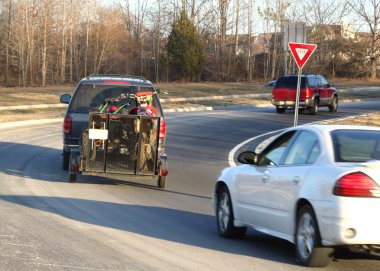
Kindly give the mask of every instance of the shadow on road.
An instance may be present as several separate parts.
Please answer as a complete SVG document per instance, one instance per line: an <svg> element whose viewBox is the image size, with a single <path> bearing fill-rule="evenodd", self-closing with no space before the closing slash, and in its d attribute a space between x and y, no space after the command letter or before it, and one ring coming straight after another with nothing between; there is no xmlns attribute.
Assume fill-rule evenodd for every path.
<svg viewBox="0 0 380 271"><path fill-rule="evenodd" d="M15 176L39 181L58 182L68 182L68 171L62 170L62 150L58 149L35 145L7 142L0 142L0 171L7 175ZM141 185L149 187L149 183L142 184L129 182L127 177L125 178L111 178L92 176L79 176L79 183L114 185Z"/></svg>
<svg viewBox="0 0 380 271"><path fill-rule="evenodd" d="M88 224L111 228L182 244L224 252L255 257L272 260L289 264L296 264L293 251L292 245L285 241L267 236L253 231L249 231L247 238L239 240L220 238L216 230L215 219L213 216L166 208L158 207L124 204L71 198L53 197L29 196L0 195L0 200L51 213L73 220Z"/></svg>
<svg viewBox="0 0 380 271"><path fill-rule="evenodd" d="M288 243L279 239L269 237L250 231L246 239L241 240L225 239L219 237L216 229L215 220L213 216L166 208L134 205L70 198L33 196L25 195L20 196L14 195L0 195L0 200L51 213L76 221L93 225L112 228L156 238L209 249L231 253L271 259L295 265L292 246ZM0 172L10 175L37 181L56 182L67 182L67 172L62 169L61 150L57 149L26 144L0 142L0 153L8 153L8 156L0 156ZM158 189L152 186L99 177L87 176L80 176L79 182L83 184L118 185L130 185L152 190ZM166 190L156 191L162 193L170 193L202 199L210 200L210 197L175 191Z"/></svg>
<svg viewBox="0 0 380 271"><path fill-rule="evenodd" d="M2 195L0 200L51 213L76 221L88 224L111 228L167 241L229 253L259 258L297 266L294 254L294 246L286 241L259 233L255 231L248 231L247 237L243 239L226 239L219 237L216 228L214 216L167 208L147 206L124 204L90 200L56 197L26 196ZM338 254L336 260L358 259L373 260L379 260L379 257L363 254L353 253L349 254L345 253Z"/></svg>

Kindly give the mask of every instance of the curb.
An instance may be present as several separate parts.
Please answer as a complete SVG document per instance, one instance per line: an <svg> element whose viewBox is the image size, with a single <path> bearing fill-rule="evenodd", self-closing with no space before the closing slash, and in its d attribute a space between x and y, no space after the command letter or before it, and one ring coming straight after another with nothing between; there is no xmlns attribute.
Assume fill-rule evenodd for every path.
<svg viewBox="0 0 380 271"><path fill-rule="evenodd" d="M185 112L189 112L206 111L210 111L214 110L214 107L208 106L209 107L200 106L198 107L191 107L169 108L165 108L162 110L166 113L170 113Z"/></svg>
<svg viewBox="0 0 380 271"><path fill-rule="evenodd" d="M47 119L29 120L22 121L8 122L0 123L0 129L4 129L18 127L19 127L29 126L39 124L45 125L43 124L49 124L63 122L63 118L55 118L53 119Z"/></svg>
<svg viewBox="0 0 380 271"><path fill-rule="evenodd" d="M10 106L2 106L0 107L0 111L4 111L19 110L36 109L55 108L66 108L67 106L67 104L37 104L35 105L28 105Z"/></svg>
<svg viewBox="0 0 380 271"><path fill-rule="evenodd" d="M271 94L266 93L262 94L242 94L232 95L212 96L200 97L180 98L172 98L168 99L160 98L161 103L180 102L202 101L217 100L227 99L246 98L270 98Z"/></svg>
<svg viewBox="0 0 380 271"><path fill-rule="evenodd" d="M248 98L267 98L271 95L263 94L245 94L243 95L236 95L214 96L201 97L183 98L160 99L163 105L166 103L175 102L184 102L205 101L220 100L225 99ZM63 104L42 104L30 105L8 106L0 106L0 111L22 110L33 109L59 108L66 108L68 104ZM191 112L198 111L198 109L207 110L214 110L211 108L219 108L226 107L230 108L230 106L200 106L198 107L192 107L173 109L166 109L165 112ZM355 99L342 99L338 102L346 103L344 102L360 102L366 100L379 100L377 99L362 99L359 98ZM272 106L271 102L265 102L258 104L252 104L252 106L256 108ZM240 106L232 105L231 107L238 107Z"/></svg>
<svg viewBox="0 0 380 271"><path fill-rule="evenodd" d="M267 98L271 96L268 94L244 94L240 95L233 95L215 96L199 97L181 98L159 99L162 104L174 102L190 102L199 101L220 100L225 99L248 98ZM0 106L0 111L19 110L32 109L36 109L55 108L53 107L62 108L66 108L68 104L64 104L60 103L58 104L42 104L30 105L8 106ZM190 112L187 110L183 110L185 111L178 111L181 112Z"/></svg>

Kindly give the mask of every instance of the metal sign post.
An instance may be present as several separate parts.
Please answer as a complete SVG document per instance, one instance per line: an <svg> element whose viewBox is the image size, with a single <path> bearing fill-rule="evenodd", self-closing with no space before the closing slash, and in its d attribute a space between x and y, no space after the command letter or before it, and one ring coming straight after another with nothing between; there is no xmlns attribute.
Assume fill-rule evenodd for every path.
<svg viewBox="0 0 380 271"><path fill-rule="evenodd" d="M296 95L296 101L295 110L294 123L294 127L297 126L298 120L299 104L300 88L301 83L301 79L302 69L299 69L297 82Z"/></svg>
<svg viewBox="0 0 380 271"><path fill-rule="evenodd" d="M294 122L294 126L297 126L298 119L299 103L300 90L301 80L302 69L305 64L311 55L314 51L316 49L317 45L313 44L295 43L289 42L288 45L296 62L299 69L298 76L297 84L296 97L295 111Z"/></svg>

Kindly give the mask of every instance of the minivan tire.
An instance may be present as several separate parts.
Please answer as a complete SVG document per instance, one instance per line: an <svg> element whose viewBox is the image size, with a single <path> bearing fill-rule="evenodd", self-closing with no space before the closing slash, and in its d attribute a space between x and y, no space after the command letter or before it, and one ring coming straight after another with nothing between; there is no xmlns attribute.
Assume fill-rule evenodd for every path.
<svg viewBox="0 0 380 271"><path fill-rule="evenodd" d="M62 163L63 170L68 170L69 168L69 162L70 156L70 152L65 151L64 150L62 154L63 156L63 160L62 158L63 165Z"/></svg>
<svg viewBox="0 0 380 271"><path fill-rule="evenodd" d="M282 108L276 107L276 112L280 114L286 113L285 112L285 108Z"/></svg>
<svg viewBox="0 0 380 271"><path fill-rule="evenodd" d="M310 115L314 115L318 113L319 109L319 101L318 99L314 99L313 102L313 103L308 109Z"/></svg>
<svg viewBox="0 0 380 271"><path fill-rule="evenodd" d="M336 111L337 113L338 103L338 98L335 96L334 95L332 103L328 106L329 110L329 112L335 113Z"/></svg>

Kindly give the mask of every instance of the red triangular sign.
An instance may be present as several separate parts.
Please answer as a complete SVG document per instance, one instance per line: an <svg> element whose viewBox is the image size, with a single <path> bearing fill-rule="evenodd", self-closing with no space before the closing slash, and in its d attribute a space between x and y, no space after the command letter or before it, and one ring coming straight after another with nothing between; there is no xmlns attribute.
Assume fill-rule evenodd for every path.
<svg viewBox="0 0 380 271"><path fill-rule="evenodd" d="M288 45L296 62L299 69L303 69L302 68L316 48L317 46L316 44L312 44L296 43L289 42Z"/></svg>

